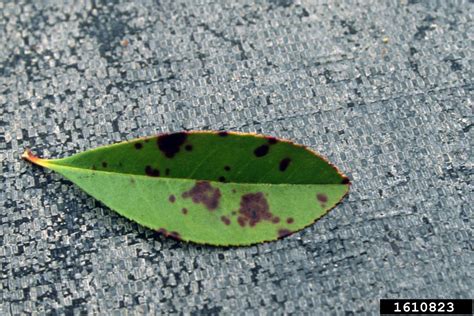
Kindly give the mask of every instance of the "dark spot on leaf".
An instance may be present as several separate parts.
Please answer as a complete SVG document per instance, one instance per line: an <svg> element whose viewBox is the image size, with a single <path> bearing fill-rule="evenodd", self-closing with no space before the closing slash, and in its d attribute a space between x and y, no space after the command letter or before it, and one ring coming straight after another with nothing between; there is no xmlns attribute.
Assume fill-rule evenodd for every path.
<svg viewBox="0 0 474 316"><path fill-rule="evenodd" d="M107 162L103 161L102 163L102 167L107 168L107 164L108 166Z"/></svg>
<svg viewBox="0 0 474 316"><path fill-rule="evenodd" d="M288 217L286 221L288 224L292 224L294 221L294 219L290 217L289 218Z"/></svg>
<svg viewBox="0 0 474 316"><path fill-rule="evenodd" d="M222 137L224 137L228 136L228 132L222 131L223 132L218 132L218 135Z"/></svg>
<svg viewBox="0 0 474 316"><path fill-rule="evenodd" d="M224 170L229 171L231 170L230 166L226 166L225 165Z"/></svg>
<svg viewBox="0 0 474 316"><path fill-rule="evenodd" d="M170 170L171 169L167 168L165 170L165 175L169 175L170 174Z"/></svg>
<svg viewBox="0 0 474 316"><path fill-rule="evenodd" d="M241 197L240 205L240 209L239 211L241 216L238 218L243 218L244 224L248 222L250 226L254 226L259 222L263 220L272 220L273 217L269 210L269 206L267 201L265 197L261 191L256 193L252 193L246 194ZM240 219L239 222L240 225Z"/></svg>
<svg viewBox="0 0 474 316"><path fill-rule="evenodd" d="M157 230L157 232L165 235L167 234L167 230L163 228L161 228Z"/></svg>
<svg viewBox="0 0 474 316"><path fill-rule="evenodd" d="M186 151L192 151L193 150L193 146L191 145L186 145L185 148Z"/></svg>
<svg viewBox="0 0 474 316"><path fill-rule="evenodd" d="M280 222L280 218L278 217L273 217L272 219L272 223L276 223L275 224Z"/></svg>
<svg viewBox="0 0 474 316"><path fill-rule="evenodd" d="M145 169L145 174L149 176L155 177L159 177L160 175L160 171L157 169L152 168L150 165L147 165Z"/></svg>
<svg viewBox="0 0 474 316"><path fill-rule="evenodd" d="M246 223L246 221L244 217L240 217L240 215L237 220L240 226L244 227Z"/></svg>
<svg viewBox="0 0 474 316"><path fill-rule="evenodd" d="M137 142L137 143L134 144L134 147L138 150L142 149L143 147L142 143Z"/></svg>
<svg viewBox="0 0 474 316"><path fill-rule="evenodd" d="M320 193L318 194L317 195L318 202L319 200L322 204L323 203L327 202L328 199L326 194Z"/></svg>
<svg viewBox="0 0 474 316"><path fill-rule="evenodd" d="M157 144L159 148L167 158L172 158L179 152L181 144L182 146L186 140L188 134L184 133L172 133L174 134L169 134L163 135L158 137L157 142Z"/></svg>
<svg viewBox="0 0 474 316"><path fill-rule="evenodd" d="M230 219L229 218L225 216L221 216L221 221L226 225L230 225L231 223Z"/></svg>
<svg viewBox="0 0 474 316"><path fill-rule="evenodd" d="M171 237L178 240L181 240L181 237L179 233L175 231L169 232L164 228L161 228L157 230L157 232L162 234L167 237Z"/></svg>
<svg viewBox="0 0 474 316"><path fill-rule="evenodd" d="M341 184L349 184L350 182L349 178L348 177L344 177L341 182Z"/></svg>
<svg viewBox="0 0 474 316"><path fill-rule="evenodd" d="M168 198L171 203L174 203L176 201L176 197L174 195L170 195L169 198Z"/></svg>
<svg viewBox="0 0 474 316"><path fill-rule="evenodd" d="M269 146L267 145L261 145L261 146L255 149L254 152L255 156L259 157L263 157L264 156L268 153L269 149Z"/></svg>
<svg viewBox="0 0 474 316"><path fill-rule="evenodd" d="M191 197L194 203L201 203L205 205L207 209L211 211L217 209L221 195L219 188L213 188L208 181L197 181L194 187L190 190L182 194L182 198L187 198Z"/></svg>
<svg viewBox="0 0 474 316"><path fill-rule="evenodd" d="M287 169L291 161L291 159L289 158L285 158L281 160L279 166L279 170L283 172Z"/></svg>
<svg viewBox="0 0 474 316"><path fill-rule="evenodd" d="M221 182L225 182L226 180L226 178L222 176L221 176L217 179Z"/></svg>
<svg viewBox="0 0 474 316"><path fill-rule="evenodd" d="M268 141L268 144L273 145L277 143L279 141L274 137L266 137Z"/></svg>
<svg viewBox="0 0 474 316"><path fill-rule="evenodd" d="M290 230L286 229L279 229L278 232L278 238L282 238L287 236L293 233Z"/></svg>
<svg viewBox="0 0 474 316"><path fill-rule="evenodd" d="M182 208L182 212L185 216L188 212L188 209L186 208Z"/></svg>
<svg viewBox="0 0 474 316"><path fill-rule="evenodd" d="M177 240L181 240L181 237L179 233L175 231L173 231L169 233L168 236L173 238Z"/></svg>

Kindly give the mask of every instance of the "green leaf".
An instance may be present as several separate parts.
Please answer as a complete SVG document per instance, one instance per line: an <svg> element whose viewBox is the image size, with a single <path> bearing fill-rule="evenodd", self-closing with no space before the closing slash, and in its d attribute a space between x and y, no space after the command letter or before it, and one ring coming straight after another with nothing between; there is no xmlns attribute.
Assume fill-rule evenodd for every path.
<svg viewBox="0 0 474 316"><path fill-rule="evenodd" d="M49 160L37 158L29 150L22 154L24 158L38 165L54 170L73 182L89 194L120 214L142 225L181 240L214 245L248 245L284 237L311 224L339 203L349 190L349 180L323 158L303 146L271 137L266 137L252 134L219 132L190 132L167 134L134 140L86 151L66 158Z"/></svg>

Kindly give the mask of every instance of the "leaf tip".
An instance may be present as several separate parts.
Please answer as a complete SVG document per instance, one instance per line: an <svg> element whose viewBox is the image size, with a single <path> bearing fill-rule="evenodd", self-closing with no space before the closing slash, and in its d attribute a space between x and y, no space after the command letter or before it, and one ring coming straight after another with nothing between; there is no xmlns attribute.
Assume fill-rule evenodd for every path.
<svg viewBox="0 0 474 316"><path fill-rule="evenodd" d="M341 182L341 184L343 184L351 186L352 184L350 180L347 176L344 176Z"/></svg>

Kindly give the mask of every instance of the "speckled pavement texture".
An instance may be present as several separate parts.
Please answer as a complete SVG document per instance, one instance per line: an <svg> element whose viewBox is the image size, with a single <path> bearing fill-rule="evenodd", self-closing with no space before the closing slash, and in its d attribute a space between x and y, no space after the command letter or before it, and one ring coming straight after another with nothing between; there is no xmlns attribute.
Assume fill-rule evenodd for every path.
<svg viewBox="0 0 474 316"><path fill-rule="evenodd" d="M0 219L0 315L65 314L139 315L144 314L298 314L325 315L378 314L379 298L470 298L474 297L472 215L472 77L473 3L468 1L233 1L150 1L120 2L42 0L33 2L0 2L0 158L1 164ZM26 146L44 157L59 158L101 145L163 132L193 129L256 132L287 138L315 149L349 175L353 182L349 198L314 225L283 240L251 247L226 249L184 244L158 235L119 216L57 175L18 159Z"/></svg>

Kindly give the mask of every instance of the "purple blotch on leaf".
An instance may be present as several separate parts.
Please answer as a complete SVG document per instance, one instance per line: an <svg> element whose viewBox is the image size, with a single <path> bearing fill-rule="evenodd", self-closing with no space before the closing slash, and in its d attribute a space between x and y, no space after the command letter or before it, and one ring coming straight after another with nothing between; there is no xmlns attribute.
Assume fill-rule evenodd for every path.
<svg viewBox="0 0 474 316"><path fill-rule="evenodd" d="M279 166L279 170L283 172L286 170L291 162L291 159L289 158L285 158L281 160Z"/></svg>
<svg viewBox="0 0 474 316"><path fill-rule="evenodd" d="M147 165L145 168L145 174L149 176L155 177L159 177L160 175L160 171L157 169L152 168L150 165Z"/></svg>
<svg viewBox="0 0 474 316"><path fill-rule="evenodd" d="M192 198L193 203L202 203L208 210L212 211L218 208L221 195L219 188L215 188L207 181L197 181L194 187L190 190L182 194L182 198Z"/></svg>
<svg viewBox="0 0 474 316"><path fill-rule="evenodd" d="M255 156L260 157L261 157L265 156L268 152L269 150L269 146L267 145L262 145L260 146L254 150L254 152Z"/></svg>
<svg viewBox="0 0 474 316"><path fill-rule="evenodd" d="M157 232L162 234L167 237L171 237L177 240L181 240L181 237L179 233L175 231L168 232L165 228L161 228L157 230Z"/></svg>
<svg viewBox="0 0 474 316"><path fill-rule="evenodd" d="M231 223L230 219L229 218L225 216L221 216L221 221L226 225L230 225Z"/></svg>
<svg viewBox="0 0 474 316"><path fill-rule="evenodd" d="M282 238L287 236L293 233L290 230L286 229L279 229L278 232L278 238Z"/></svg>
<svg viewBox="0 0 474 316"><path fill-rule="evenodd" d="M247 222L251 227L252 227L262 220L273 220L273 215L269 210L269 206L267 200L262 192L255 193L250 193L246 194L241 197L240 206L240 215L238 221L241 226L245 226Z"/></svg>
<svg viewBox="0 0 474 316"><path fill-rule="evenodd" d="M168 199L171 203L174 203L176 201L176 197L174 195L170 195Z"/></svg>
<svg viewBox="0 0 474 316"><path fill-rule="evenodd" d="M268 141L268 144L273 145L277 143L279 141L274 137L266 137Z"/></svg>
<svg viewBox="0 0 474 316"><path fill-rule="evenodd" d="M322 203L326 203L328 200L327 195L322 193L318 193L317 196L318 201L320 201Z"/></svg>
<svg viewBox="0 0 474 316"><path fill-rule="evenodd" d="M167 158L173 158L180 150L180 146L182 146L186 140L187 138L187 134L182 132L179 133L167 134L159 136L157 140L157 144L159 148Z"/></svg>

